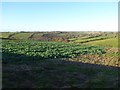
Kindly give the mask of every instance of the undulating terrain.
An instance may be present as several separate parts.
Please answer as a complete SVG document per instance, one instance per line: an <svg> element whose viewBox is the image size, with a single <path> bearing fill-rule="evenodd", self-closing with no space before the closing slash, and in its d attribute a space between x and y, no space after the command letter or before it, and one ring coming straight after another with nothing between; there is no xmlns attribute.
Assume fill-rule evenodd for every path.
<svg viewBox="0 0 120 90"><path fill-rule="evenodd" d="M55 32L2 32L2 35L0 36L1 40L2 66L2 70L3 77L2 75L3 88L73 88L71 87L78 88L119 88L119 74L118 69L120 68L120 64L119 60L120 54L118 51L119 47L118 43L119 39L119 33L117 32L61 32L57 31Z"/></svg>

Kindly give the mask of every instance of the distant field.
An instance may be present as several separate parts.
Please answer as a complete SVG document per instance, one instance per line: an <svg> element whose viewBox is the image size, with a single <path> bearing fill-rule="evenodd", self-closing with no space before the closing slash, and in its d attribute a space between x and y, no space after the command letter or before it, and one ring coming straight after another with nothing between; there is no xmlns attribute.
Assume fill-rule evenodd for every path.
<svg viewBox="0 0 120 90"><path fill-rule="evenodd" d="M111 38L102 40L87 42L86 44L92 45L96 45L108 47L118 47L118 38Z"/></svg>
<svg viewBox="0 0 120 90"><path fill-rule="evenodd" d="M31 38L32 39L39 39L43 34L47 34L45 33L34 33Z"/></svg>
<svg viewBox="0 0 120 90"><path fill-rule="evenodd" d="M16 34L10 38L19 39L24 39L25 40L29 38L33 33L18 33Z"/></svg>
<svg viewBox="0 0 120 90"><path fill-rule="evenodd" d="M105 37L101 36L102 37L98 37L88 38L83 38L76 40L75 41L75 42L84 43L92 41L95 41L105 39L109 37Z"/></svg>
<svg viewBox="0 0 120 90"><path fill-rule="evenodd" d="M2 33L2 35L0 37L1 38L8 38L10 35L16 33L14 32L6 32Z"/></svg>

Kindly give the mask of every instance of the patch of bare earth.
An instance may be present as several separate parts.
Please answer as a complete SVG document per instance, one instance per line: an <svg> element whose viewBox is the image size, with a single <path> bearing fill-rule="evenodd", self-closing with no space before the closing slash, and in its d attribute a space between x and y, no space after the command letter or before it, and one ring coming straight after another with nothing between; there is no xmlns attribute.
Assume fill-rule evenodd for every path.
<svg viewBox="0 0 120 90"><path fill-rule="evenodd" d="M79 62L86 63L97 64L111 66L120 67L120 63L118 55L116 55L118 52L118 48L107 48L106 51L106 53L101 55L94 54L80 55L80 56L76 58L70 58L65 60L75 61L76 63L76 61Z"/></svg>

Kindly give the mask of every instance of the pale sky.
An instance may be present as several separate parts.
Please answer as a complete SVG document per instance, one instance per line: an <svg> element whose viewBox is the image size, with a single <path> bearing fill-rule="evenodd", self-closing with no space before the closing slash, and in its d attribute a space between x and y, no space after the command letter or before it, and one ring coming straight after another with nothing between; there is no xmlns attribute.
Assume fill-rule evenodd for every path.
<svg viewBox="0 0 120 90"><path fill-rule="evenodd" d="M0 30L5 31L118 31L118 2L2 2L2 29Z"/></svg>

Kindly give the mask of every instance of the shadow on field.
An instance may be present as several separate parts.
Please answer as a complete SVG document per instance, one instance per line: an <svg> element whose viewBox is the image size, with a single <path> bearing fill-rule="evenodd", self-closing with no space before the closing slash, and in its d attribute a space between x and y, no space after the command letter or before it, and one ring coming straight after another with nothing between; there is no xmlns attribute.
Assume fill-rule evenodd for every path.
<svg viewBox="0 0 120 90"><path fill-rule="evenodd" d="M119 83L118 74L118 68L114 67L99 65L82 63L78 62L66 61L62 59L42 59L38 57L33 57L22 55L10 53L7 53L3 52L2 55L2 84L3 88L118 88L118 81Z"/></svg>

